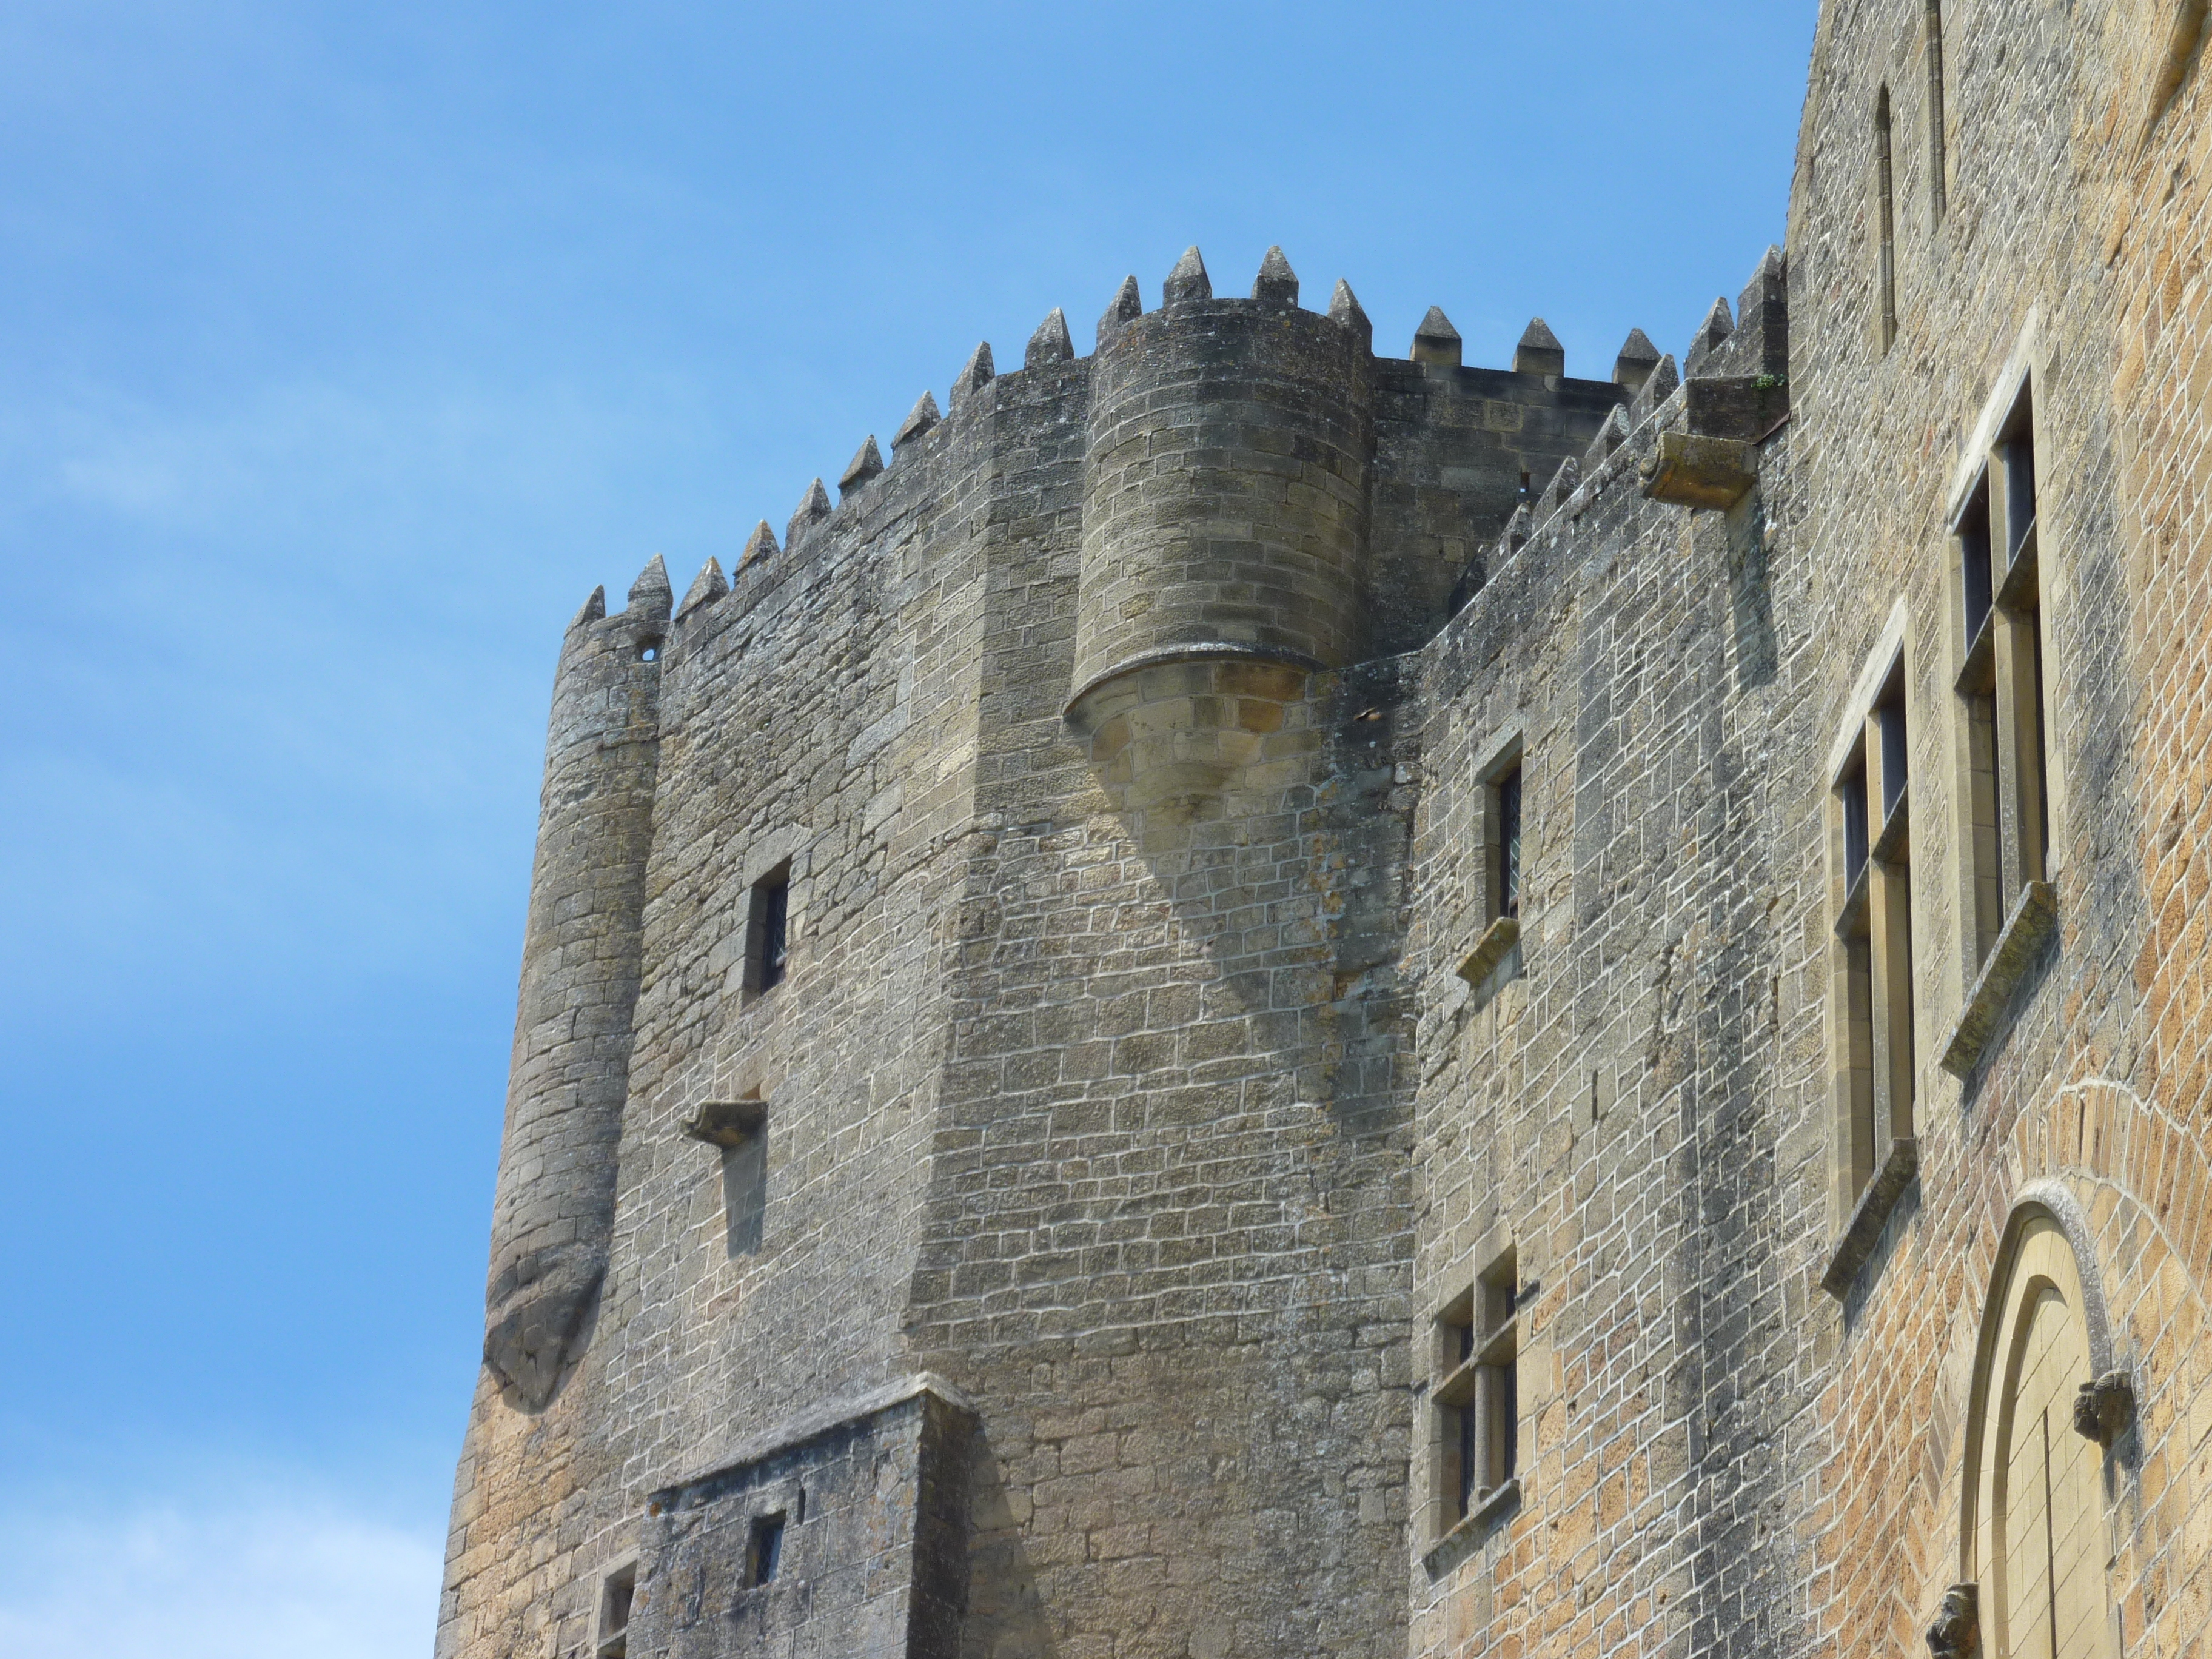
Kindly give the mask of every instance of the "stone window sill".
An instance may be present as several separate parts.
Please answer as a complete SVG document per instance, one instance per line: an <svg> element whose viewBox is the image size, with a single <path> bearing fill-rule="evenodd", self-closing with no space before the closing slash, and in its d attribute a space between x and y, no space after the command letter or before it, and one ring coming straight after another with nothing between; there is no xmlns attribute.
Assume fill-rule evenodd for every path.
<svg viewBox="0 0 2212 1659"><path fill-rule="evenodd" d="M2026 884L1989 957L1947 1043L1940 1062L1943 1069L1963 1081L1972 1077L1996 1033L2020 983L2056 927L2055 890L2048 882L2036 881Z"/></svg>
<svg viewBox="0 0 2212 1659"><path fill-rule="evenodd" d="M1497 919L1486 928L1474 949L1458 968L1458 975L1475 990L1471 1006L1479 1007L1488 1001L1504 983L1518 975L1522 961L1519 948L1521 929L1518 917L1506 916Z"/></svg>
<svg viewBox="0 0 2212 1659"><path fill-rule="evenodd" d="M1456 1522L1423 1557L1423 1565L1432 1578L1440 1577L1500 1526L1520 1506L1521 1487L1516 1475L1488 1493L1469 1514Z"/></svg>
<svg viewBox="0 0 2212 1659"><path fill-rule="evenodd" d="M1917 1173L1917 1151L1915 1139L1894 1139L1884 1163L1863 1190L1822 1278L1822 1288L1840 1302L1847 1297L1874 1249L1895 1206Z"/></svg>

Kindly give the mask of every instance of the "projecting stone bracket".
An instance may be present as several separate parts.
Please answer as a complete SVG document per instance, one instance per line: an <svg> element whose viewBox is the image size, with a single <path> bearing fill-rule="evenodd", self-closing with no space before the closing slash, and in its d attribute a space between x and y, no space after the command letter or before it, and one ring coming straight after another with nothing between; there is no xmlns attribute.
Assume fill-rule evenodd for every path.
<svg viewBox="0 0 2212 1659"><path fill-rule="evenodd" d="M1910 1138L1894 1139L1881 1168L1868 1183L1834 1251L1822 1280L1823 1289L1839 1301L1846 1297L1880 1240L1894 1207L1918 1172L1917 1140Z"/></svg>
<svg viewBox="0 0 2212 1659"><path fill-rule="evenodd" d="M1475 947L1457 969L1460 977L1471 985L1480 988L1519 943L1520 926L1517 916L1500 917L1489 925Z"/></svg>
<svg viewBox="0 0 2212 1659"><path fill-rule="evenodd" d="M1963 1081L1972 1077L2010 1007L2015 991L2057 927L2055 892L2049 882L2033 881L2026 884L1987 960L1944 1049L1940 1063L1945 1070Z"/></svg>
<svg viewBox="0 0 2212 1659"><path fill-rule="evenodd" d="M1725 510L1735 505L1757 482L1759 453L1756 444L1744 440L1697 435L1680 431L1659 434L1656 449L1639 467L1644 495L1649 498L1694 508Z"/></svg>
<svg viewBox="0 0 2212 1659"><path fill-rule="evenodd" d="M1934 1659L1975 1659L1980 1650L1978 1607L1978 1586L1971 1582L1954 1585L1947 1590L1937 1619L1926 1632L1926 1640Z"/></svg>
<svg viewBox="0 0 2212 1659"><path fill-rule="evenodd" d="M2125 1434L2135 1420L2136 1408L2132 1381L2124 1370L2113 1370L2080 1387L2074 1404L2073 1424L2077 1432L2107 1449Z"/></svg>

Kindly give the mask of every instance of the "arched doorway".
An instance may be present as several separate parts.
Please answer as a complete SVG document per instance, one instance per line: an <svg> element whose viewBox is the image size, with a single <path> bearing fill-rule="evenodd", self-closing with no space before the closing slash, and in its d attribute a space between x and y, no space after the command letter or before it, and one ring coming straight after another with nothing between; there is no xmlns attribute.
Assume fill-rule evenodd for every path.
<svg viewBox="0 0 2212 1659"><path fill-rule="evenodd" d="M2104 1369L2106 1345L2100 1300L2056 1206L2031 1200L2014 1212L1984 1316L1970 1420L1962 1577L1978 1583L1984 1652L1989 1659L2118 1659L2106 1582L2111 1554L2100 1444L2075 1431L2075 1394Z"/></svg>

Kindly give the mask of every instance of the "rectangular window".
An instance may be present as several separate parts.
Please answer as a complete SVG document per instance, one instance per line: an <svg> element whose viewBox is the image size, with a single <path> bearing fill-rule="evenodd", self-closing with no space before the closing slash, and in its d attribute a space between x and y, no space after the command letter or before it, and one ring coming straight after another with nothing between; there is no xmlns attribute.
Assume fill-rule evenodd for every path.
<svg viewBox="0 0 2212 1659"><path fill-rule="evenodd" d="M2040 586L2036 439L2032 386L2024 385L1953 526L1965 657L1956 685L1966 739L1962 835L1964 887L1972 908L1972 967L1977 970L1992 951L2010 912L2027 884L2048 879L2050 830L2044 714L2044 635Z"/></svg>
<svg viewBox="0 0 2212 1659"><path fill-rule="evenodd" d="M1913 993L1908 718L1905 659L1900 653L1882 676L1870 703L1851 711L1845 724L1850 740L1832 791L1834 920L1832 974L1834 1023L1837 1194L1841 1219L1848 1217L1897 1140L1914 1139L1917 1088Z"/></svg>
<svg viewBox="0 0 2212 1659"><path fill-rule="evenodd" d="M747 1588L758 1588L772 1583L777 1577L786 1528L786 1516L781 1511L754 1519L748 1547L746 1581Z"/></svg>
<svg viewBox="0 0 2212 1659"><path fill-rule="evenodd" d="M788 860L752 885L748 919L745 990L752 995L764 994L781 982L786 976L788 957L790 866Z"/></svg>
<svg viewBox="0 0 2212 1659"><path fill-rule="evenodd" d="M626 1563L605 1575L602 1581L598 1616L598 1632L594 1650L599 1659L627 1659L627 1632L635 1600L637 1568L635 1561Z"/></svg>
<svg viewBox="0 0 2212 1659"><path fill-rule="evenodd" d="M1469 896L1479 899L1481 930L1457 971L1474 990L1468 1008L1476 1011L1488 1005L1504 986L1520 977L1522 969L1521 933L1526 864L1523 840L1524 799L1521 738L1516 733L1501 739L1475 766L1480 789L1480 880Z"/></svg>
<svg viewBox="0 0 2212 1659"><path fill-rule="evenodd" d="M1440 1538L1491 1504L1518 1474L1517 1308L1520 1297L1513 1250L1509 1249L1437 1316L1434 1327L1432 1371L1434 1534Z"/></svg>

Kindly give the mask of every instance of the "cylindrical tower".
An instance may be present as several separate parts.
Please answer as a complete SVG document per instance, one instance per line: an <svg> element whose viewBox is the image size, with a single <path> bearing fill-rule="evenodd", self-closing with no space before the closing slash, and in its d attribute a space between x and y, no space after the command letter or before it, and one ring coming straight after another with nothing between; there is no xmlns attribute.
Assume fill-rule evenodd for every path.
<svg viewBox="0 0 2212 1659"><path fill-rule="evenodd" d="M587 1339L611 1239L619 1141L640 975L641 919L658 761L660 657L672 605L665 569L657 556L632 587L625 611L608 617L598 591L568 629L556 675L493 1224L484 1357L511 1404L534 1413L548 1404Z"/></svg>
<svg viewBox="0 0 2212 1659"><path fill-rule="evenodd" d="M1163 309L1135 317L1116 308L1103 325L1091 381L1076 659L1068 719L1091 738L1094 762L1140 806L1206 791L1254 754L1312 671L1357 661L1365 647L1362 576L1367 539L1374 420L1369 328L1346 289L1330 315L1298 309L1297 280L1278 250L1271 251L1250 300L1215 300L1194 248L1169 276Z"/></svg>
<svg viewBox="0 0 2212 1659"><path fill-rule="evenodd" d="M1213 301L1194 250L1169 280L1167 304L1102 339L1093 368L1085 477L1075 699L1104 679L1144 663L1224 653L1330 667L1355 659L1364 646L1359 579L1367 531L1374 400L1364 318L1327 316L1297 308L1296 280L1275 252L1251 300Z"/></svg>

